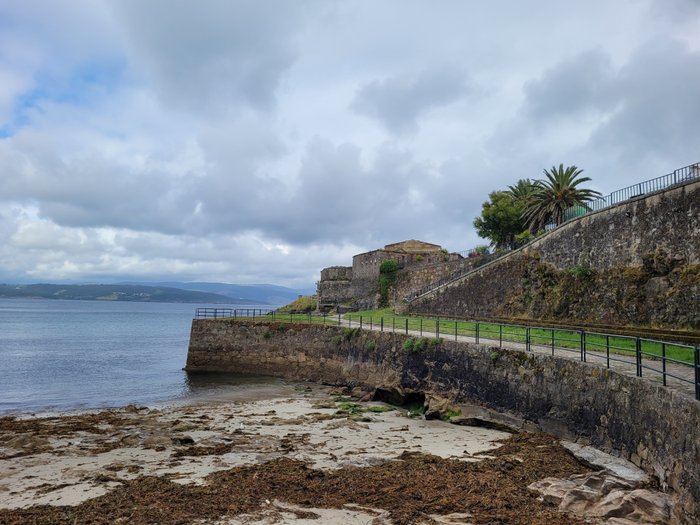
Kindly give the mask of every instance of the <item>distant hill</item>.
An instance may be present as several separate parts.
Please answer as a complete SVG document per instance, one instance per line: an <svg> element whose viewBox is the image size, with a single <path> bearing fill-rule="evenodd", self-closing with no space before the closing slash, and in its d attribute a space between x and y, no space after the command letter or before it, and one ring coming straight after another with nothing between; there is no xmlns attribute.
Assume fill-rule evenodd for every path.
<svg viewBox="0 0 700 525"><path fill-rule="evenodd" d="M316 291L312 289L296 289L270 284L253 284L249 285L209 282L151 282L139 284L146 284L150 286L159 286L224 295L232 299L236 302L251 301L257 304L283 305L297 299L299 295L312 295Z"/></svg>
<svg viewBox="0 0 700 525"><path fill-rule="evenodd" d="M80 285L46 284L10 285L0 283L0 297L9 298L37 298L83 300L127 301L156 302L212 303L219 304L230 304L234 302L231 297L214 293L173 288L174 287L119 284L84 284ZM234 301L240 304L253 304L255 301Z"/></svg>

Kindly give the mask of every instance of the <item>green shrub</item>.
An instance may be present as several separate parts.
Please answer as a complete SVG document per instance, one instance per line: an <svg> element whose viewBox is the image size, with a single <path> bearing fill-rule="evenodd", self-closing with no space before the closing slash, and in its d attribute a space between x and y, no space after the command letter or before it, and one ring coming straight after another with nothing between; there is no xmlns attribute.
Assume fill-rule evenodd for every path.
<svg viewBox="0 0 700 525"><path fill-rule="evenodd" d="M340 346L343 341L344 337L340 335L336 335L331 338L331 340L336 346Z"/></svg>
<svg viewBox="0 0 700 525"><path fill-rule="evenodd" d="M388 274L396 272L399 268L399 263L395 260L387 260L382 262L379 269L380 274Z"/></svg>
<svg viewBox="0 0 700 525"><path fill-rule="evenodd" d="M429 346L432 348L436 348L440 346L443 342L443 339L438 337L439 338L435 338L431 339L430 340Z"/></svg>
<svg viewBox="0 0 700 525"><path fill-rule="evenodd" d="M413 351L416 352L420 352L424 350L427 346L429 342L428 338L422 337L418 339L414 343L413 347Z"/></svg>
<svg viewBox="0 0 700 525"><path fill-rule="evenodd" d="M376 343L373 341L371 340L366 343L366 348L368 351L372 351L375 350L376 346Z"/></svg>
<svg viewBox="0 0 700 525"><path fill-rule="evenodd" d="M586 265L579 264L571 268L563 270L568 274L574 277L575 279L583 281L591 280L594 275L594 270Z"/></svg>
<svg viewBox="0 0 700 525"><path fill-rule="evenodd" d="M415 260L418 262L419 262L424 260L424 256L419 254L415 256Z"/></svg>
<svg viewBox="0 0 700 525"><path fill-rule="evenodd" d="M343 328L342 330L343 338L348 341L359 334L360 330L359 327L357 328Z"/></svg>
<svg viewBox="0 0 700 525"><path fill-rule="evenodd" d="M404 341L403 345L403 349L408 352L412 352L414 348L415 342L414 338L409 338Z"/></svg>

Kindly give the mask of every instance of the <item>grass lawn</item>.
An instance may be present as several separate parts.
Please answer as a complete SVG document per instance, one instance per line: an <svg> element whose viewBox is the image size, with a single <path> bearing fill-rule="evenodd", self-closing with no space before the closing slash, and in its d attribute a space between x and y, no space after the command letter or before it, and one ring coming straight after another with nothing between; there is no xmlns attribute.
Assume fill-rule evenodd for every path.
<svg viewBox="0 0 700 525"><path fill-rule="evenodd" d="M479 341L508 342L526 343L528 327L524 326L459 320L442 317L432 317L397 315L390 309L377 309L349 313L339 317L337 315L321 316L308 314L266 314L264 318L282 321L348 326L348 321L362 323L363 327L381 327L388 332L416 332L425 337L433 336L449 339L461 336L478 337ZM589 352L601 352L606 354L609 349L611 362L615 360L615 355L634 355L636 351L636 338L626 336L585 333L585 348L588 360L592 362L599 362L606 359ZM580 353L582 345L581 332L554 328L529 327L530 343L533 347L555 348L561 350L569 350L574 353ZM671 360L692 364L694 360L693 346L645 340L641 340L642 361L664 355Z"/></svg>

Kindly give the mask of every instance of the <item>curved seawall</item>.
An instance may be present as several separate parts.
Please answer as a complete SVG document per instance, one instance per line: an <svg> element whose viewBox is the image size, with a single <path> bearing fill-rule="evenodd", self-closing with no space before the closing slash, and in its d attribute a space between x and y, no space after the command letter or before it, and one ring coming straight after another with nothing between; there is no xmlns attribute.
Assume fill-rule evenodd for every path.
<svg viewBox="0 0 700 525"><path fill-rule="evenodd" d="M658 479L662 489L677 493L689 522L700 516L700 401L645 380L626 376L597 366L561 358L502 349L485 345L438 340L427 341L424 350L410 352L403 350L406 335L354 330L332 326L224 320L193 320L186 370L191 371L221 371L267 375L368 389L399 390L406 393L421 392L430 397L448 398L455 403L475 402L500 411L508 411L539 424L558 422L569 432L606 451L616 451Z"/></svg>

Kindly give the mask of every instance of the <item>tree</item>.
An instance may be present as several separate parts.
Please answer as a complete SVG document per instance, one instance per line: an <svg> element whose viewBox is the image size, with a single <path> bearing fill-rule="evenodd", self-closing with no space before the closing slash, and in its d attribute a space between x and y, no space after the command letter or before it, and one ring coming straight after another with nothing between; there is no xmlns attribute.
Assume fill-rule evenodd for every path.
<svg viewBox="0 0 700 525"><path fill-rule="evenodd" d="M516 244L516 236L527 228L522 218L525 207L524 201L513 198L509 192L501 191L495 191L489 194L489 201L483 203L481 216L475 218L473 224L479 236L490 240L493 246L498 249L513 249Z"/></svg>
<svg viewBox="0 0 700 525"><path fill-rule="evenodd" d="M561 225L565 210L576 205L583 205L601 194L597 191L578 187L581 183L590 182L590 178L581 176L583 170L575 166L569 166L565 169L562 164L557 168L553 166L550 170L544 170L545 180L535 181L536 189L528 200L523 216L527 226L531 231L536 231L551 223Z"/></svg>
<svg viewBox="0 0 700 525"><path fill-rule="evenodd" d="M507 192L511 197L524 203L528 202L536 191L538 187L537 182L533 181L529 179L521 179L514 185L510 185Z"/></svg>

